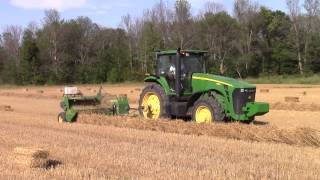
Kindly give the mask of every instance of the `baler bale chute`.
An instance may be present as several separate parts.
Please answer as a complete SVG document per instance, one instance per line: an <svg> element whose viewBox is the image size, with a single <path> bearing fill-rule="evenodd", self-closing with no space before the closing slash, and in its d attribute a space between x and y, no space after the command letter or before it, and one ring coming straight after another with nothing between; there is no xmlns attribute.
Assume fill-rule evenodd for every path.
<svg viewBox="0 0 320 180"><path fill-rule="evenodd" d="M75 87L65 87L63 98L60 105L63 110L58 116L58 120L60 123L65 122L75 122L79 113L89 113L109 115L114 115L112 116L121 115L128 115L130 109L127 96L125 95L115 96L107 94L102 95L102 87L95 96L85 96Z"/></svg>

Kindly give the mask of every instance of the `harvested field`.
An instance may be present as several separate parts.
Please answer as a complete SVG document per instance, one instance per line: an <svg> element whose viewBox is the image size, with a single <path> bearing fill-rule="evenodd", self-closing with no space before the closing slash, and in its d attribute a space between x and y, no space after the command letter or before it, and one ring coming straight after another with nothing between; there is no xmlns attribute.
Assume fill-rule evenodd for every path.
<svg viewBox="0 0 320 180"><path fill-rule="evenodd" d="M248 125L236 123L205 125L196 124L189 122L165 120L161 121L146 121L136 117L108 117L96 115L81 115L78 123L70 124L57 124L57 115L60 111L59 102L62 95L61 86L43 87L0 88L0 104L10 106L15 111L0 111L0 179L125 179L320 179L320 91L320 86L284 85L258 85L257 100L269 102L271 106L271 112L265 116L259 117L254 124ZM48 164L55 168L42 169L20 168L12 158L15 147L40 147L49 151L54 160L49 160ZM103 91L114 95L127 94L132 107L136 108L140 92L144 86L140 84L129 84L125 85L103 85ZM100 88L96 86L79 86L80 90L85 94L94 95L93 90ZM292 103L285 102L285 97L299 97L300 102ZM268 93L258 90L269 89ZM40 89L45 93L37 93Z"/></svg>
<svg viewBox="0 0 320 180"><path fill-rule="evenodd" d="M36 148L30 148L18 147L14 148L14 154L29 156L35 158L44 158L44 159L48 157L49 156L49 152L42 149Z"/></svg>
<svg viewBox="0 0 320 180"><path fill-rule="evenodd" d="M270 108L276 110L280 110L297 111L316 111L314 112L320 111L320 105L318 104L309 104L293 103L287 103L278 102L270 104Z"/></svg>

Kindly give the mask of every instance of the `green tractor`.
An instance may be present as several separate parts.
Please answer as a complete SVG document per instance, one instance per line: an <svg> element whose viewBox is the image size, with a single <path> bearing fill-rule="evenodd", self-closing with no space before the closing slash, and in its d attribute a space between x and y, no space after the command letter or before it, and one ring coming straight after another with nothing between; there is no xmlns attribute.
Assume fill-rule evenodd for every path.
<svg viewBox="0 0 320 180"><path fill-rule="evenodd" d="M269 103L255 102L256 86L245 82L230 78L206 73L205 58L207 51L193 50L179 50L160 51L156 52L157 62L156 74L148 76L145 80L148 84L141 93L139 103L139 111L142 116L147 119L170 118L176 118L191 119L198 123L202 123L223 122L229 120L249 123L253 121L256 116L264 115L269 112Z"/></svg>

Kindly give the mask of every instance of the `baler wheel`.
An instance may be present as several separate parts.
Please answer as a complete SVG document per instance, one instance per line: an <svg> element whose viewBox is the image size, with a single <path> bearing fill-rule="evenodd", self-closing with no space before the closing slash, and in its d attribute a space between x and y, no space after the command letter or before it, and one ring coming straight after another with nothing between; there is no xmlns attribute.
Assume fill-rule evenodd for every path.
<svg viewBox="0 0 320 180"><path fill-rule="evenodd" d="M63 123L66 122L66 113L64 112L60 112L62 113L59 113L58 117L58 121L59 123Z"/></svg>

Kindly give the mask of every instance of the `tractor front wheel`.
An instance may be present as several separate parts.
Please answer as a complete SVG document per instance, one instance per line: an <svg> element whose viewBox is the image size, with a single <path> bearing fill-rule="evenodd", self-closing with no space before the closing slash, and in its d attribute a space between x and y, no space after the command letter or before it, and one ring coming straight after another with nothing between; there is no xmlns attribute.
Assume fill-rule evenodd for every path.
<svg viewBox="0 0 320 180"><path fill-rule="evenodd" d="M139 111L140 115L144 117L146 119L153 119L153 120L161 118L165 118L169 117L168 110L168 105L169 101L168 98L165 93L163 88L158 84L154 83L151 84L145 87L140 96L139 105Z"/></svg>
<svg viewBox="0 0 320 180"><path fill-rule="evenodd" d="M59 123L63 123L66 122L66 113L64 112L60 112L62 113L59 113L58 117L58 121Z"/></svg>
<svg viewBox="0 0 320 180"><path fill-rule="evenodd" d="M197 123L207 123L220 122L224 122L225 118L225 114L223 109L216 99L213 97L210 97L206 98L201 98L195 102L194 108L193 109L192 116L193 120Z"/></svg>

